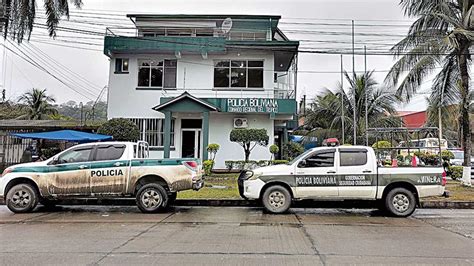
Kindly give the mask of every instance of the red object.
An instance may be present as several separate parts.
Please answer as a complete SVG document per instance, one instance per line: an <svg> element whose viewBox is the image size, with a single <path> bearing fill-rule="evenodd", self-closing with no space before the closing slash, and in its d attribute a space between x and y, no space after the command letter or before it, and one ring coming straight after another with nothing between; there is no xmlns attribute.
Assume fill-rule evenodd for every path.
<svg viewBox="0 0 474 266"><path fill-rule="evenodd" d="M392 159L392 167L398 167L398 160L396 159Z"/></svg>
<svg viewBox="0 0 474 266"><path fill-rule="evenodd" d="M417 167L417 163L416 156L413 156L412 158L411 165L412 163L412 167Z"/></svg>
<svg viewBox="0 0 474 266"><path fill-rule="evenodd" d="M197 162L193 161L184 161L183 164L184 165L190 169L190 170L195 171L197 170L198 164Z"/></svg>
<svg viewBox="0 0 474 266"><path fill-rule="evenodd" d="M447 176L446 172L444 171L443 170L442 177L442 186L445 186L447 182L446 176Z"/></svg>
<svg viewBox="0 0 474 266"><path fill-rule="evenodd" d="M427 112L425 111L420 111L416 112L412 111L405 111L403 112L398 112L398 115L402 120L405 127L413 128L417 128L422 127L426 124L427 118Z"/></svg>

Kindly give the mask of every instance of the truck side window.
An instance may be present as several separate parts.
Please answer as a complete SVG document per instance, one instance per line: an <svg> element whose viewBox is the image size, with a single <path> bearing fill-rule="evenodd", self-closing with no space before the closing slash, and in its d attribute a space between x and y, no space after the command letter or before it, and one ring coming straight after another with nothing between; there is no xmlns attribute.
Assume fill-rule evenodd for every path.
<svg viewBox="0 0 474 266"><path fill-rule="evenodd" d="M348 151L340 150L340 166L361 166L367 164L367 152L364 150L352 150Z"/></svg>
<svg viewBox="0 0 474 266"><path fill-rule="evenodd" d="M95 162L96 161L116 160L121 158L125 150L125 146L121 145L120 146L116 145L110 145L108 146L98 146L95 158Z"/></svg>
<svg viewBox="0 0 474 266"><path fill-rule="evenodd" d="M330 152L323 152L314 154L309 157L305 159L306 163L305 168L322 167L333 167L334 165L334 152L332 151Z"/></svg>
<svg viewBox="0 0 474 266"><path fill-rule="evenodd" d="M82 147L84 148L80 148L68 151L63 154L59 156L58 160L60 164L68 163L72 163L85 162L89 161L92 149L92 147Z"/></svg>

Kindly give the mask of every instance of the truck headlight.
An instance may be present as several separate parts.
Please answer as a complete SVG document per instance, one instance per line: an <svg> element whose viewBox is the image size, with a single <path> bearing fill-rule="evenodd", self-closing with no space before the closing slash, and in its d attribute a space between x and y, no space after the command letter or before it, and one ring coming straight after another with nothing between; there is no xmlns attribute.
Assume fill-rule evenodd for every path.
<svg viewBox="0 0 474 266"><path fill-rule="evenodd" d="M259 178L261 175L262 177L262 173L260 172L252 172L252 176L251 176L246 180L255 180Z"/></svg>

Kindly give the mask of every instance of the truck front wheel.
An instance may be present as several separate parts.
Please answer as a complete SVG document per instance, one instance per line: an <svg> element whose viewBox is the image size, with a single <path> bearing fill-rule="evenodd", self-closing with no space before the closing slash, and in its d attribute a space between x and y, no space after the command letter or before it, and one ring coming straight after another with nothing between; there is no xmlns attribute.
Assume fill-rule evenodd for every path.
<svg viewBox="0 0 474 266"><path fill-rule="evenodd" d="M404 188L394 188L388 192L385 198L385 207L388 212L392 215L396 217L406 217L411 215L415 211L416 203L416 198L412 192Z"/></svg>
<svg viewBox="0 0 474 266"><path fill-rule="evenodd" d="M264 192L262 198L262 202L266 210L272 213L283 213L287 211L290 207L292 199L289 191L285 187L278 185L274 185L267 188Z"/></svg>
<svg viewBox="0 0 474 266"><path fill-rule="evenodd" d="M168 196L165 189L159 184L151 183L153 184L147 184L141 187L138 191L136 195L136 203L138 207L142 212L147 213L153 213L157 212L162 211L167 208L168 202Z"/></svg>
<svg viewBox="0 0 474 266"><path fill-rule="evenodd" d="M36 188L29 184L19 184L12 187L8 192L6 196L6 204L9 210L15 213L25 213L30 212L37 206L39 198Z"/></svg>

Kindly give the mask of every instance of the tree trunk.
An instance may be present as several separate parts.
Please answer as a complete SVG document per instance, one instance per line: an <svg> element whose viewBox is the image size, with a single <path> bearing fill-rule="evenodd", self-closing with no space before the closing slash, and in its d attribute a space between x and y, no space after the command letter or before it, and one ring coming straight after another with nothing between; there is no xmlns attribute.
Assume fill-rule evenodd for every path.
<svg viewBox="0 0 474 266"><path fill-rule="evenodd" d="M461 47L458 56L458 61L460 70L461 78L461 115L462 141L461 141L464 153L464 166L471 167L471 134L469 112L469 76L467 63L468 61L469 47L469 43L464 42Z"/></svg>
<svg viewBox="0 0 474 266"><path fill-rule="evenodd" d="M246 143L244 147L245 157L245 162L248 162L249 161L250 151L251 153L250 147L250 143Z"/></svg>

